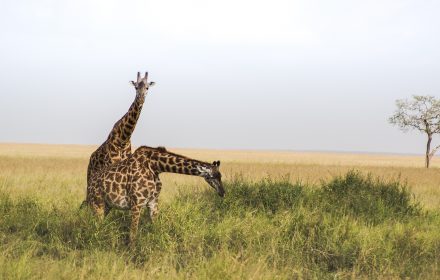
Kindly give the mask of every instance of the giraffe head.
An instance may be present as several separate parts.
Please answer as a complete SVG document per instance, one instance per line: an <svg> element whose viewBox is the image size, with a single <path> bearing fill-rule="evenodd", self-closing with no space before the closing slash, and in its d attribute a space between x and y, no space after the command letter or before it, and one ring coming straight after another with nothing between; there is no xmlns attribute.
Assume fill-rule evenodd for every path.
<svg viewBox="0 0 440 280"><path fill-rule="evenodd" d="M150 86L152 86L156 83L154 82L148 82L148 72L145 72L145 75L142 79L139 71L137 75L137 82L131 81L136 90L137 95L145 96Z"/></svg>
<svg viewBox="0 0 440 280"><path fill-rule="evenodd" d="M211 166L210 171L209 173L208 171L204 177L207 183L216 190L218 194L222 197L224 197L225 193L221 179L221 174L219 170L220 162L221 161L214 161Z"/></svg>

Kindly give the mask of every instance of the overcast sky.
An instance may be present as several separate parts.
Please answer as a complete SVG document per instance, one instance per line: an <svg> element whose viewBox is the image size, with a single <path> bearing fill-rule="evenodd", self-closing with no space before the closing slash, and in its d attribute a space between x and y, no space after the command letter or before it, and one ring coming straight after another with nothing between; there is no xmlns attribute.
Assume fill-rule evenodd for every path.
<svg viewBox="0 0 440 280"><path fill-rule="evenodd" d="M269 149L423 153L425 137L415 132L403 133L386 121L395 109L394 100L415 94L440 96L440 1L417 1L289 0L253 1L227 0L218 1L198 0L117 1L109 0L17 0L0 2L0 142L99 144L105 140L112 126L127 111L136 93L128 82L136 77L136 71L149 71L151 79L158 83L150 91L133 137L134 144L161 145L172 147L251 149Z"/></svg>

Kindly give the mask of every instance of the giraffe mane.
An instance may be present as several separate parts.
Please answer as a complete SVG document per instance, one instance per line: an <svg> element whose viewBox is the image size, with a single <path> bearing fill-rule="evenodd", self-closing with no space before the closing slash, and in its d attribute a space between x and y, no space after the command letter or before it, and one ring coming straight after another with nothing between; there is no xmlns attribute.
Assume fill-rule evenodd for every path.
<svg viewBox="0 0 440 280"><path fill-rule="evenodd" d="M211 164L207 162L202 161L193 159L186 156L168 151L165 147L161 146L157 147L152 147L144 145L145 146L139 146L141 147L137 148L135 152L139 150L152 150L157 151L161 153L166 154L173 156L179 157L196 162L200 163L204 165L211 166Z"/></svg>

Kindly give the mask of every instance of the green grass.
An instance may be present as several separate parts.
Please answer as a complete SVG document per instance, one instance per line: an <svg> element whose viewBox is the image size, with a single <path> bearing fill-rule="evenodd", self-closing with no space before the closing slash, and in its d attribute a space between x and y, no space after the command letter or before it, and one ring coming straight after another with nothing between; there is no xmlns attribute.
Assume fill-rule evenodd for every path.
<svg viewBox="0 0 440 280"><path fill-rule="evenodd" d="M182 191L168 202L160 205L160 213L154 224L149 223L145 213L136 245L130 249L125 245L130 219L128 212L114 211L102 222L98 222L88 211L79 211L79 206L66 201L60 209L60 203L49 205L32 196L11 197L5 190L0 191L0 279L60 278L65 279L115 279L162 278L238 279L347 278L420 278L435 279L440 277L440 213L436 210L425 211L412 197L406 186L398 182L386 182L350 171L344 177L337 177L319 187L299 183L293 184L286 180L265 180L252 184L240 178L226 183L227 195L223 200L212 191Z"/></svg>

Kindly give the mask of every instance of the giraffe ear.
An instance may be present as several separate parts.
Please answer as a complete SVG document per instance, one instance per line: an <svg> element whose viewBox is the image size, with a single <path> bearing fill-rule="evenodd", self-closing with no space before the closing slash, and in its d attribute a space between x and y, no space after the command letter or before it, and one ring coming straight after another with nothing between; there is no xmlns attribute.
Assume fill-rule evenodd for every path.
<svg viewBox="0 0 440 280"><path fill-rule="evenodd" d="M137 90L137 83L133 81L130 81L130 82Z"/></svg>

